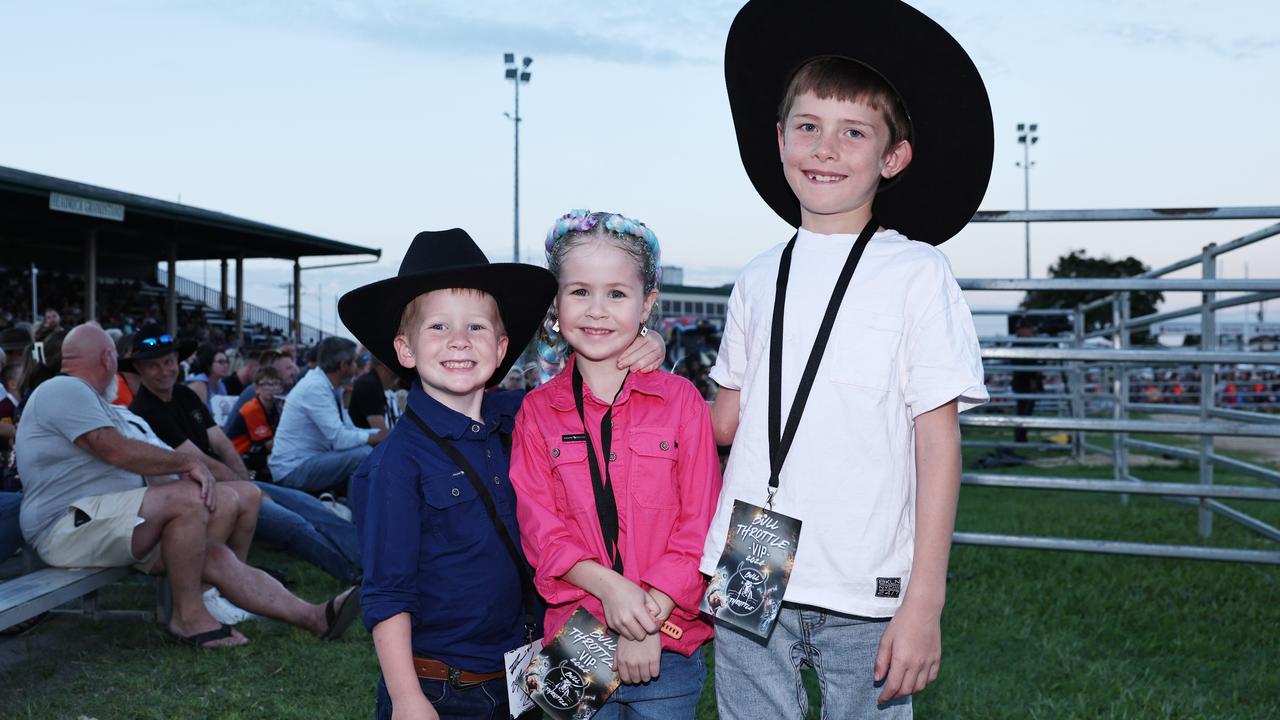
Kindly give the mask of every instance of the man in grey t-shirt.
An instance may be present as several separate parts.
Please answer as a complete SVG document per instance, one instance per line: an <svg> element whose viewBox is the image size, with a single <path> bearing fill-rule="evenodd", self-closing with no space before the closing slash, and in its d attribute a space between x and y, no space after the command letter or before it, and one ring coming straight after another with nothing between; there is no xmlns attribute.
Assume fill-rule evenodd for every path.
<svg viewBox="0 0 1280 720"><path fill-rule="evenodd" d="M133 565L146 572L167 573L172 588L174 611L167 629L179 639L208 648L246 644L245 636L210 617L201 600L201 583L209 583L239 607L307 629L324 640L338 638L358 613L358 596L346 591L322 606L303 602L269 575L240 561L226 543L238 503L233 490L216 484L207 467L198 459L136 440L102 396L115 386L117 363L115 347L99 326L81 325L68 334L63 345L63 376L47 380L32 393L17 431L17 458L25 489L20 521L24 534L47 564L63 567L105 567Z"/></svg>

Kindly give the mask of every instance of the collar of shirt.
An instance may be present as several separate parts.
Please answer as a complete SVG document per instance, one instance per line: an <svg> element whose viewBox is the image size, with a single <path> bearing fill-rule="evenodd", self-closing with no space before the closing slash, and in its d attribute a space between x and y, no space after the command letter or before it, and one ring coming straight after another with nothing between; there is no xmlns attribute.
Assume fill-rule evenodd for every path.
<svg viewBox="0 0 1280 720"><path fill-rule="evenodd" d="M661 380L655 373L630 372L624 381L621 391L613 405L617 407L626 404L632 392L637 392L666 401ZM563 371L550 382L548 389L550 404L555 410L577 412L572 386L572 375L575 359L571 354ZM584 381L584 402L591 402L606 408L609 403L596 397Z"/></svg>
<svg viewBox="0 0 1280 720"><path fill-rule="evenodd" d="M483 438L494 432L510 433L514 426L514 421L523 393L519 391L485 393L482 400L481 411L482 422L478 423L473 419L444 405L424 391L419 383L414 383L409 391L408 405L433 431L444 438L458 440L471 437Z"/></svg>

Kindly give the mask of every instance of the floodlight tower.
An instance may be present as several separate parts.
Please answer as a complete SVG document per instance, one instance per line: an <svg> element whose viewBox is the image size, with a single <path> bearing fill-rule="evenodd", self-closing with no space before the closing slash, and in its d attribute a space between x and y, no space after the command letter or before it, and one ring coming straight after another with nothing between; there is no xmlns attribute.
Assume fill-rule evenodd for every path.
<svg viewBox="0 0 1280 720"><path fill-rule="evenodd" d="M533 60L527 56L523 57L521 64L517 66L514 53L504 53L505 69L505 78L513 82L514 90L514 114L504 113L507 117L513 121L514 129L514 211L513 234L513 262L520 262L519 233L519 125L522 119L519 112L519 91L520 85L529 83L532 75L528 69Z"/></svg>
<svg viewBox="0 0 1280 720"><path fill-rule="evenodd" d="M1037 142L1039 138L1037 133L1038 123L1017 123L1018 141L1024 147L1024 160L1016 164L1024 169L1024 210L1029 211L1029 169L1034 164L1029 158L1029 148ZM1025 230L1025 277L1029 279L1031 275L1030 240L1030 220L1024 222Z"/></svg>

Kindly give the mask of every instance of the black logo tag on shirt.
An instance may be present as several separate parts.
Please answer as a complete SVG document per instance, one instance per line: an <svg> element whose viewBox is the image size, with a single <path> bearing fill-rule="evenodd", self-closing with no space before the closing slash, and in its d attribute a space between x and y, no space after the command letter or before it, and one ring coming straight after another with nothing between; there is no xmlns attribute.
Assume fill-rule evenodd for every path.
<svg viewBox="0 0 1280 720"><path fill-rule="evenodd" d="M901 590L901 577L877 577L875 597L888 598L899 598Z"/></svg>
<svg viewBox="0 0 1280 720"><path fill-rule="evenodd" d="M562 435L561 442L585 442L588 436L584 433L580 433L578 434L568 434Z"/></svg>

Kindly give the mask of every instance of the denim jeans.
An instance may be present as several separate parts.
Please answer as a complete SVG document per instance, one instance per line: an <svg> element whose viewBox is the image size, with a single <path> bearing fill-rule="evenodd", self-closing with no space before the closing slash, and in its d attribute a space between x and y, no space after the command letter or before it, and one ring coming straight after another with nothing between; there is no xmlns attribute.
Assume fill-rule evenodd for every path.
<svg viewBox="0 0 1280 720"><path fill-rule="evenodd" d="M442 720L509 720L510 716L504 677L486 682L461 688L453 688L445 681L423 679L419 678L419 682L424 694ZM384 680L380 677L377 690L376 720L392 720L392 705Z"/></svg>
<svg viewBox="0 0 1280 720"><path fill-rule="evenodd" d="M335 493L349 496L349 483L351 476L360 464L372 451L372 446L364 445L339 451L331 451L317 455L305 461L284 477L274 479L276 484L312 493L318 493L333 489Z"/></svg>
<svg viewBox="0 0 1280 720"><path fill-rule="evenodd" d="M807 693L801 679L801 670L809 666L816 671L822 696L822 717L843 720L900 720L913 717L909 696L880 706L877 699L884 683L874 683L874 660L887 622L858 618L813 607L785 603L767 645L722 625L717 627L715 641L715 675L719 717L737 720L802 720L808 709Z"/></svg>
<svg viewBox="0 0 1280 720"><path fill-rule="evenodd" d="M0 563L9 558L21 545L23 540L19 522L19 513L22 494L3 492L0 496Z"/></svg>
<svg viewBox="0 0 1280 720"><path fill-rule="evenodd" d="M669 651L662 651L659 677L646 684L620 684L592 720L693 720L706 676L705 662L701 648L688 657Z"/></svg>
<svg viewBox="0 0 1280 720"><path fill-rule="evenodd" d="M290 551L345 583L356 583L362 576L358 535L354 524L334 514L313 496L301 491L257 481L258 487L275 502L262 502L255 537Z"/></svg>

